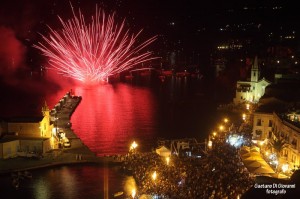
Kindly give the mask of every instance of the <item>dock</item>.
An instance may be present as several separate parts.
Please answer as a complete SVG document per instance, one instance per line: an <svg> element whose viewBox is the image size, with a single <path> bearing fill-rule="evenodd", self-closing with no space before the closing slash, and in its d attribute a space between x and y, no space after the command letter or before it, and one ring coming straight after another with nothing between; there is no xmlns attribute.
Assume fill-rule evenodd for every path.
<svg viewBox="0 0 300 199"><path fill-rule="evenodd" d="M117 165L121 163L117 157L118 156L107 156L99 157L86 146L81 140L74 132L72 128L72 125L70 120L72 115L80 103L82 98L81 96L75 96L68 92L59 102L55 107L55 110L51 109L50 115L55 123L54 126L56 128L62 129L66 136L70 141L71 145L69 148L61 147L57 149L52 150L43 154L43 157L38 159L32 158L17 157L8 159L0 159L0 174L4 174L35 169L62 165L75 164L88 164L113 165Z"/></svg>

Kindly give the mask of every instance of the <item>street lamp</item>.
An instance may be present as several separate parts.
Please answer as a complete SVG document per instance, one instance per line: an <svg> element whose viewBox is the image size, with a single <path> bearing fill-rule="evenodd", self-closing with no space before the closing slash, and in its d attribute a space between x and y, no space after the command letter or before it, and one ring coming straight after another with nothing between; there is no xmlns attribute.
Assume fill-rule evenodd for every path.
<svg viewBox="0 0 300 199"><path fill-rule="evenodd" d="M246 109L249 110L250 108L250 104L246 104Z"/></svg>
<svg viewBox="0 0 300 199"><path fill-rule="evenodd" d="M154 181L157 179L157 172L155 170L152 175L153 182Z"/></svg>
<svg viewBox="0 0 300 199"><path fill-rule="evenodd" d="M222 125L220 125L219 128L220 131L223 131L224 130L224 126Z"/></svg>
<svg viewBox="0 0 300 199"><path fill-rule="evenodd" d="M214 137L218 134L214 131L213 133L212 133Z"/></svg>
<svg viewBox="0 0 300 199"><path fill-rule="evenodd" d="M130 146L130 151L134 151L138 146L138 145L134 140L133 142Z"/></svg>
<svg viewBox="0 0 300 199"><path fill-rule="evenodd" d="M230 121L226 118L224 118L224 123L228 123L226 122Z"/></svg>
<svg viewBox="0 0 300 199"><path fill-rule="evenodd" d="M212 141L210 139L208 142L208 148L211 149L212 147Z"/></svg>
<svg viewBox="0 0 300 199"><path fill-rule="evenodd" d="M246 115L247 114L243 113L242 118L245 122L246 119Z"/></svg>
<svg viewBox="0 0 300 199"><path fill-rule="evenodd" d="M133 187L131 194L132 198L134 199L136 194L136 191Z"/></svg>
<svg viewBox="0 0 300 199"><path fill-rule="evenodd" d="M166 157L166 161L167 165L169 165L170 159L170 157Z"/></svg>

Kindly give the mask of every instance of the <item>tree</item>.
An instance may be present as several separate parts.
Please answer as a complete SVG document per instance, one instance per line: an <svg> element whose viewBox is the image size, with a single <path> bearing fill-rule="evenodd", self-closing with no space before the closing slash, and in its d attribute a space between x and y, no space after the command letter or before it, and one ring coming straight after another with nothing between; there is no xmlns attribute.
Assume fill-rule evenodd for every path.
<svg viewBox="0 0 300 199"><path fill-rule="evenodd" d="M272 150L273 148L278 158L280 158L282 150L287 147L287 145L286 141L282 138L278 139L274 138L270 141L269 146Z"/></svg>

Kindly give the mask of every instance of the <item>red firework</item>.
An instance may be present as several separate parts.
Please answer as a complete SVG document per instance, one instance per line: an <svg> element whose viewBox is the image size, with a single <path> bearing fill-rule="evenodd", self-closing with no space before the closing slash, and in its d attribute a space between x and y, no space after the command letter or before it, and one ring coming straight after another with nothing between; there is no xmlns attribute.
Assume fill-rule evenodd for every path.
<svg viewBox="0 0 300 199"><path fill-rule="evenodd" d="M125 70L127 70L140 63L155 59L152 52L141 52L143 49L154 41L156 37L151 38L142 43L136 45L136 41L142 30L135 34L129 34L129 29L124 28L125 20L120 24L115 23L115 19L114 14L110 15L106 15L104 11L96 7L96 11L95 16L91 16L91 23L86 23L84 16L80 10L77 16L72 7L73 14L73 18L65 22L62 18L58 17L63 28L59 31L54 30L49 26L50 33L49 37L41 35L46 44L39 43L33 46L42 51L43 55L48 56L51 67L57 70L59 74L78 80L86 84L96 84L101 81L105 81L109 76L117 74Z"/></svg>

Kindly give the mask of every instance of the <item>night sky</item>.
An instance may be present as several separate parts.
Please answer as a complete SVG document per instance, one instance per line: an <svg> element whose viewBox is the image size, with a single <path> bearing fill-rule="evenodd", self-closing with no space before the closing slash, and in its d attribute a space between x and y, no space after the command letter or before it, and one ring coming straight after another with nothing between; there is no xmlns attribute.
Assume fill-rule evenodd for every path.
<svg viewBox="0 0 300 199"><path fill-rule="evenodd" d="M48 30L47 25L55 29L61 29L57 16L67 19L72 17L70 2L71 2L76 11L79 7L85 15L87 19L94 14L96 4L108 13L115 12L120 21L125 18L128 26L134 33L142 29L144 30L142 36L146 38L156 35L158 36L157 42L153 46L155 52L163 57L167 52L179 50L186 54L190 54L194 51L200 52L200 54L207 55L203 51L213 47L219 41L227 37L241 35L252 37L249 30L242 32L234 30L226 32L220 32L220 28L231 27L241 24L249 24L253 23L253 26L260 27L261 31L276 31L282 28L295 29L298 21L298 12L292 10L293 5L287 5L287 1L232 1L216 1L168 0L161 1L159 0L110 0L103 1L95 0L45 0L41 1L37 0L3 0L0 4L0 18L1 42L7 45L1 45L1 63L6 62L12 62L10 57L14 57L15 66L26 63L30 67L36 67L33 65L38 65L41 58L40 54L33 49L32 45L37 43L41 39L38 33L46 34Z"/></svg>
<svg viewBox="0 0 300 199"><path fill-rule="evenodd" d="M216 0L212 1L184 0L110 0L103 1L95 0L3 0L0 3L0 75L1 89L8 92L17 87L23 88L23 92L28 92L28 88L37 95L42 89L34 82L25 81L27 77L38 72L47 61L33 45L42 40L39 33L47 35L48 25L54 29L60 29L61 25L57 16L67 19L72 17L71 3L76 11L79 7L88 20L95 12L96 4L108 13L115 12L117 20L125 19L127 25L133 33L143 29L141 40L157 35L157 41L148 48L156 55L162 57L161 61L167 68L171 53L176 53L178 60L191 60L188 64L197 64L205 68L209 63L209 56L218 43L230 38L248 38L255 39L263 35L270 33L297 32L299 28L297 6L284 0L274 1L269 0L261 1L236 1L226 1ZM48 89L56 89L57 85L52 82Z"/></svg>

